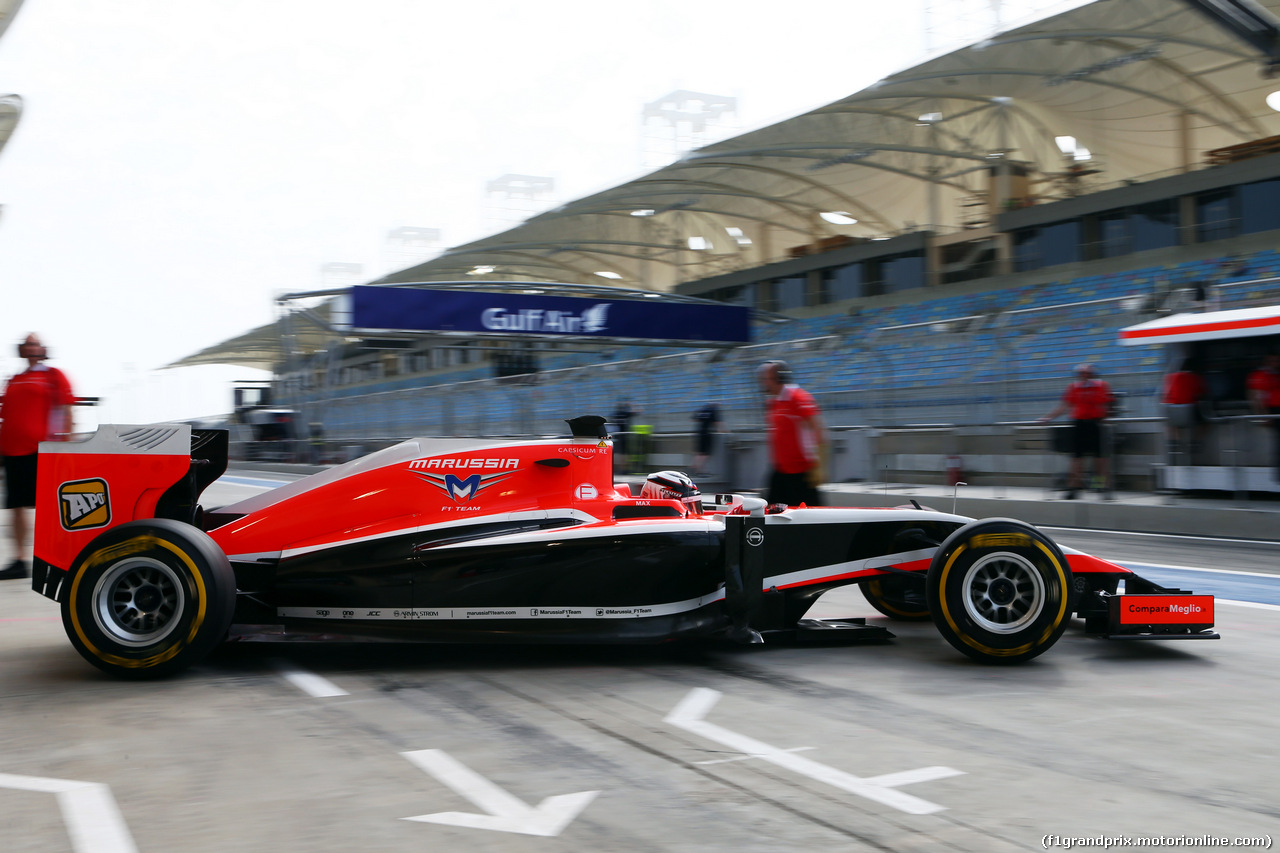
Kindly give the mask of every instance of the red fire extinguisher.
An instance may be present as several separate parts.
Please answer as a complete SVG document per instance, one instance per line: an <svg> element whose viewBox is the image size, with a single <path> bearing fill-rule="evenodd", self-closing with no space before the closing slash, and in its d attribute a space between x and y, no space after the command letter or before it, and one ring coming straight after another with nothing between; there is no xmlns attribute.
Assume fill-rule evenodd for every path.
<svg viewBox="0 0 1280 853"><path fill-rule="evenodd" d="M962 481L962 461L960 456L954 454L947 457L946 465L947 479L947 484L954 486Z"/></svg>

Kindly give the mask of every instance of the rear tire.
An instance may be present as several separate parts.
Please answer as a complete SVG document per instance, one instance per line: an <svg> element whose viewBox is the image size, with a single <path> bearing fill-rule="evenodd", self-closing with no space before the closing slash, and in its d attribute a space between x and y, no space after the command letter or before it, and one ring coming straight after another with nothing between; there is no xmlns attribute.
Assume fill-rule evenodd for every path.
<svg viewBox="0 0 1280 853"><path fill-rule="evenodd" d="M1030 525L1012 519L990 519L971 523L954 532L935 552L926 581L927 602L937 628L952 646L973 659L988 663L1008 664L1029 660L1049 649L1060 638L1070 619L1071 571L1056 543Z"/></svg>
<svg viewBox="0 0 1280 853"><path fill-rule="evenodd" d="M207 534L189 525L165 518L124 523L97 536L77 559L61 603L64 628L73 645L85 659L109 674L133 680L169 676L204 658L226 635L233 615L236 591L234 574L225 555Z"/></svg>
<svg viewBox="0 0 1280 853"><path fill-rule="evenodd" d="M861 593L875 609L891 619L899 621L928 621L931 617L926 600L925 579L923 575L916 577L906 577L894 574L878 577L860 584Z"/></svg>

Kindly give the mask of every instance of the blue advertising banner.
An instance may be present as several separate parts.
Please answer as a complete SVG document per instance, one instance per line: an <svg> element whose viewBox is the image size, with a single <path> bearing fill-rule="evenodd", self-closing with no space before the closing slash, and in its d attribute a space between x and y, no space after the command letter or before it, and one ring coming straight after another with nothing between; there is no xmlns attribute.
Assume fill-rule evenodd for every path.
<svg viewBox="0 0 1280 853"><path fill-rule="evenodd" d="M677 302L660 299L610 299L361 285L351 288L351 327L369 330L420 331L614 338L705 343L750 343L750 310L742 306Z"/></svg>

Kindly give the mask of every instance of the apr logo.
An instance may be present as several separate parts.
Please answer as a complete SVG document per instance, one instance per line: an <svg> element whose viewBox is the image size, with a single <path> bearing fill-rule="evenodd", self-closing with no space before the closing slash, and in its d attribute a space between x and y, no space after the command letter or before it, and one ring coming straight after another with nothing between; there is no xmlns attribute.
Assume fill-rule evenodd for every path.
<svg viewBox="0 0 1280 853"><path fill-rule="evenodd" d="M413 473L441 491L455 502L469 501L482 491L500 482L516 472L514 469L486 474L475 473L465 477L460 477L453 473L440 473L413 471Z"/></svg>
<svg viewBox="0 0 1280 853"><path fill-rule="evenodd" d="M110 523L111 517L108 489L105 481L98 478L74 481L62 484L58 490L61 525L68 530L77 530L103 527Z"/></svg>

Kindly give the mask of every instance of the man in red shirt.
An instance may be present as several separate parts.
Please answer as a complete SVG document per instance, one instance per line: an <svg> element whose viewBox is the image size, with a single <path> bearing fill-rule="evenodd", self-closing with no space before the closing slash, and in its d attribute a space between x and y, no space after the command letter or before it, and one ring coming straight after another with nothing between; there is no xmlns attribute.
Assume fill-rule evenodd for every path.
<svg viewBox="0 0 1280 853"><path fill-rule="evenodd" d="M769 361L758 367L757 376L761 388L767 395L767 424L772 466L766 497L767 502L797 506L802 503L812 507L821 505L818 487L822 480L827 439L819 408L812 395L793 383L790 366L782 361Z"/></svg>
<svg viewBox="0 0 1280 853"><path fill-rule="evenodd" d="M28 369L10 378L0 405L0 453L3 457L6 485L6 507L11 510L11 529L15 558L9 566L0 571L0 579L25 578L31 572L25 559L28 527L27 508L35 505L36 467L39 442L47 440L65 440L71 429L71 407L75 400L69 382L61 371L44 364L47 352L34 332L18 345L18 355L28 361Z"/></svg>
<svg viewBox="0 0 1280 853"><path fill-rule="evenodd" d="M1076 366L1077 379L1068 386L1059 405L1051 412L1041 419L1041 423L1047 423L1069 409L1073 423L1073 452L1065 499L1074 499L1082 485L1083 458L1091 458L1094 475L1102 480L1103 498L1110 499L1108 458L1102 451L1102 424L1111 412L1115 399L1108 383L1097 378L1094 366L1086 363Z"/></svg>
<svg viewBox="0 0 1280 853"><path fill-rule="evenodd" d="M1208 395L1207 383L1197 371L1197 363L1189 357L1183 360L1178 371L1168 374L1165 379L1162 396L1166 419L1170 459L1176 462L1180 459L1182 464L1190 464L1194 447L1199 444L1203 434L1205 419L1199 408L1200 404Z"/></svg>
<svg viewBox="0 0 1280 853"><path fill-rule="evenodd" d="M1272 353L1265 357L1263 365L1249 375L1247 382L1251 403L1255 413L1261 416L1270 415L1268 425L1275 431L1273 463L1276 470L1276 476L1280 479L1280 354Z"/></svg>

